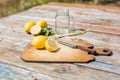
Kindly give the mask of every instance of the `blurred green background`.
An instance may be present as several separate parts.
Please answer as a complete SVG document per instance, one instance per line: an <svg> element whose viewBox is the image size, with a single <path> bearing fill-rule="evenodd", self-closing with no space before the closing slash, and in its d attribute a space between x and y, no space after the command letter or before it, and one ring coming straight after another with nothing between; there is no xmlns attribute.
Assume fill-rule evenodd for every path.
<svg viewBox="0 0 120 80"><path fill-rule="evenodd" d="M3 17L13 14L14 14L21 11L28 9L31 7L38 5L45 4L49 2L62 2L75 3L86 4L101 5L107 5L116 6L120 6L120 0L0 0L0 18Z"/></svg>

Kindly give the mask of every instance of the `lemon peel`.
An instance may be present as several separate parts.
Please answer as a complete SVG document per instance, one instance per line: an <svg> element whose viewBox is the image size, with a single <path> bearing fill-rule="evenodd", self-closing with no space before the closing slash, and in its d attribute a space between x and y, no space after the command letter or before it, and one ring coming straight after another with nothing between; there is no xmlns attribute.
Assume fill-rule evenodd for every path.
<svg viewBox="0 0 120 80"><path fill-rule="evenodd" d="M35 22L27 22L24 26L24 30L25 32L30 33L30 29L35 25Z"/></svg>
<svg viewBox="0 0 120 80"><path fill-rule="evenodd" d="M45 48L45 42L46 44L47 37L45 36L39 35L41 36L35 36L32 41L31 45L33 45L36 49L40 49Z"/></svg>

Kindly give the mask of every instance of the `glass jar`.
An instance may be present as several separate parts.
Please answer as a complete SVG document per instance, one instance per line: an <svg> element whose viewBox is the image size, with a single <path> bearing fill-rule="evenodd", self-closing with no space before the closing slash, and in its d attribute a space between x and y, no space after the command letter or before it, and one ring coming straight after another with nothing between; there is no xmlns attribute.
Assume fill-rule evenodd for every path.
<svg viewBox="0 0 120 80"><path fill-rule="evenodd" d="M74 20L71 16L70 18L69 11L70 10L58 10L56 11L55 22L55 30L56 34L66 34L71 32L72 30L73 28L74 30ZM71 27L71 22L73 25ZM72 22L71 21L72 19Z"/></svg>

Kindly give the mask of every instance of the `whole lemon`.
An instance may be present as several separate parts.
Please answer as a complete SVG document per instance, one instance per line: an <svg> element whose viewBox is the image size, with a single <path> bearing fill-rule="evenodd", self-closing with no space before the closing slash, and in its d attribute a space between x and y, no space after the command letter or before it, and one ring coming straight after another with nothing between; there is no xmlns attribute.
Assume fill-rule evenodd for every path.
<svg viewBox="0 0 120 80"><path fill-rule="evenodd" d="M46 28L48 25L46 21L44 20L40 20L35 23L38 25L40 25L41 28Z"/></svg>
<svg viewBox="0 0 120 80"><path fill-rule="evenodd" d="M35 25L35 22L27 22L24 26L24 31L28 33L30 33L30 29L33 28L31 27Z"/></svg>
<svg viewBox="0 0 120 80"><path fill-rule="evenodd" d="M40 49L45 48L45 45L47 38L46 36L38 35L40 36L35 36L32 41L31 46L32 44L35 48Z"/></svg>

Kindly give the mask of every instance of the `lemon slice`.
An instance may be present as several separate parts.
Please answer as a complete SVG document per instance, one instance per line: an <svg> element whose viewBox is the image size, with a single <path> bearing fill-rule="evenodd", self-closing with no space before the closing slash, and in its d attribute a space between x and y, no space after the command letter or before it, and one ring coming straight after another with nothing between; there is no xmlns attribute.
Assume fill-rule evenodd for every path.
<svg viewBox="0 0 120 80"><path fill-rule="evenodd" d="M41 27L38 25L33 26L30 30L31 34L35 35L39 35L41 31Z"/></svg>
<svg viewBox="0 0 120 80"><path fill-rule="evenodd" d="M47 41L46 39L45 47L48 51L52 52L57 50L58 48L57 43L56 45L56 41L48 39Z"/></svg>

